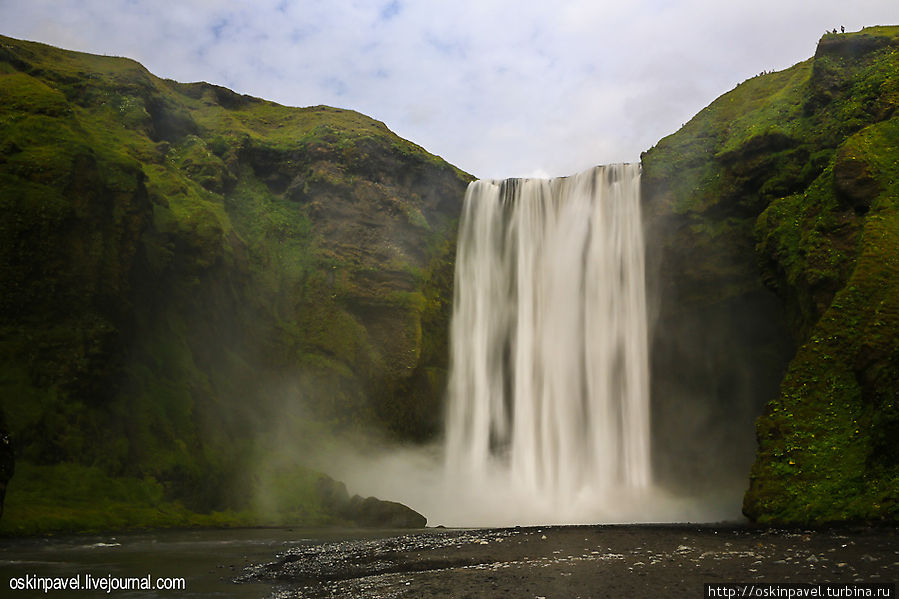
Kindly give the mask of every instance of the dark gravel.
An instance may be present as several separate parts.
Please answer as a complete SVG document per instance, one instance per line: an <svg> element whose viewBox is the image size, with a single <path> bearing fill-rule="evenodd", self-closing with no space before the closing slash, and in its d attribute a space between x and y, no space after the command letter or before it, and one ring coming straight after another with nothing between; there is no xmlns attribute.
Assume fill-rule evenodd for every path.
<svg viewBox="0 0 899 599"><path fill-rule="evenodd" d="M460 598L505 597L546 599L588 597L703 597L703 583L743 582L806 583L896 582L899 577L899 535L896 528L845 528L820 531L794 531L682 525L613 525L469 530L429 530L375 539L328 542L296 547L278 556L273 562L247 567L235 582L274 582L273 598Z"/></svg>

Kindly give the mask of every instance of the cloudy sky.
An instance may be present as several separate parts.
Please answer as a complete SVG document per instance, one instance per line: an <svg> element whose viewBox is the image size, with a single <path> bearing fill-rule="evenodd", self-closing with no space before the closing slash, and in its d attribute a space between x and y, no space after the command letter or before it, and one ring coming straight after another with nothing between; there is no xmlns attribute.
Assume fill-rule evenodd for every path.
<svg viewBox="0 0 899 599"><path fill-rule="evenodd" d="M135 58L156 75L183 81L204 80L294 107L323 104L357 110L386 123L389 128L478 177L567 175L599 163L633 161L662 137L673 132L714 98L764 70L780 70L813 55L816 42L825 31L843 25L848 32L875 24L899 24L899 0L563 0L532 2L505 0L177 0L0 0L0 33L82 51Z"/></svg>

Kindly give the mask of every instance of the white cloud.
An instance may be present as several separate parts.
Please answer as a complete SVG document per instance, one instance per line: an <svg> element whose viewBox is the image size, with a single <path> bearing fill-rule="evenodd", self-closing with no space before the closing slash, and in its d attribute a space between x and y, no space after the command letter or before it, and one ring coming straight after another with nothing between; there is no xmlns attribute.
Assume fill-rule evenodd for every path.
<svg viewBox="0 0 899 599"><path fill-rule="evenodd" d="M505 1L347 0L183 0L176 4L142 0L124 2L32 0L26 3L0 0L0 33L84 51L133 57L157 75L186 81L205 80L290 105L328 104L355 109L387 123L393 130L475 175L489 177L524 175L540 172L562 176L596 163L632 160L662 137L670 133L717 96L759 71L784 68L813 54L816 41L826 29L899 22L896 0L870 0L847 9L844 0L740 0L712 3L702 0L639 0L632 2L572 0L542 4Z"/></svg>

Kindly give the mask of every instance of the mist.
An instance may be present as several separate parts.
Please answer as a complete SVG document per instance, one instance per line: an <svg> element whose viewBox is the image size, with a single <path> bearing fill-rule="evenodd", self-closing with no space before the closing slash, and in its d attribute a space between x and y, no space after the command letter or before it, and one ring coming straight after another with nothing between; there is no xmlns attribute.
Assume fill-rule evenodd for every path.
<svg viewBox="0 0 899 599"><path fill-rule="evenodd" d="M517 488L504 469L498 467L488 481L477 486L451 476L446 469L443 445L438 442L422 447L394 446L362 442L355 446L348 445L316 462L330 473L346 483L350 492L402 503L425 515L429 526L465 527L505 527L509 526L623 523L700 522L731 522L741 520L740 507L745 486L734 481L698 495L677 492L655 484L639 491L619 492L584 488L571 503L560 507L552 498L541 498Z"/></svg>
<svg viewBox="0 0 899 599"><path fill-rule="evenodd" d="M646 269L647 337L651 352L646 375L651 392L648 420L650 475L645 484L626 484L623 479L585 478L573 488L564 488L555 477L549 487L535 487L510 468L515 439L497 436L504 425L489 424L490 447L481 456L470 451L471 440L451 440L453 394L473 387L463 381L454 384L462 362L473 356L495 366L515 353L514 333L502 333L497 324L520 311L515 302L500 305L490 319L496 335L495 348L468 348L479 325L460 316L460 289L456 289L456 311L453 318L453 370L444 403L444 435L426 444L403 444L373 429L340 436L326 448L304 455L307 465L344 481L351 492L403 503L425 515L432 526L466 527L601 523L742 522L741 504L755 450L754 419L760 415L765 399L772 394L791 350L776 300L769 294L752 294L697 311L683 311L661 289L671 281L661 267L660 247L654 243L662 226L674 231L677 225L649 220L641 226L646 232ZM506 287L501 274L478 266L489 279L475 283L481 291L496 283L500 297ZM481 385L502 404L503 379L515 378L514 372L497 372L501 379ZM614 423L592 423L604 444L619 434ZM457 259L457 286L478 275L463 270L470 257ZM590 456L574 454L562 458L556 468L569 468L572 461L591 463ZM466 231L465 218L475 218L466 211L460 235L460 256L475 230ZM551 353L563 355L579 342L562 337ZM578 378L578 372L565 373L566 359L556 359L552 368L563 368L562 376ZM522 232L531 244L540 245L538 231ZM613 356L612 368L620 368L615 349L593 354ZM617 458L603 469L621 472L623 467ZM621 324L602 324L598 337L609 336L609 327ZM475 413L456 417L468 424L478 417ZM611 376L609 385L619 393L620 379ZM477 469L460 468L460 462L477 462ZM603 305L601 298L591 298L586 307ZM482 247L496 247L497 242L481 241ZM476 198L482 208L491 198ZM579 434L577 427L560 435ZM581 357L567 358L567 362L577 364ZM619 173L608 181L620 181ZM565 307L570 312L585 308ZM511 413L526 408L516 405ZM480 413L494 413L498 407Z"/></svg>

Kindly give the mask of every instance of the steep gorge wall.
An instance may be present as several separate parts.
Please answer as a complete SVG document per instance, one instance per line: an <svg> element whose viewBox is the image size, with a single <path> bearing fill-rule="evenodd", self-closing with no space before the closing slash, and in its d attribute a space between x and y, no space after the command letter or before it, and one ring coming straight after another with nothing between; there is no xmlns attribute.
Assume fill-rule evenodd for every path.
<svg viewBox="0 0 899 599"><path fill-rule="evenodd" d="M804 524L851 520L896 520L899 515L899 457L895 442L899 429L899 197L899 27L876 27L854 34L824 36L813 58L784 71L754 77L718 99L678 131L643 155L644 189L655 310L653 391L662 470L711 480L717 463L749 466L747 426L757 414L757 446L743 513L759 522ZM702 449L692 449L686 439L703 435ZM666 449L675 457L666 462Z"/></svg>
<svg viewBox="0 0 899 599"><path fill-rule="evenodd" d="M34 518L51 522L49 504L65 502L79 485L130 477L151 482L137 490L185 502L191 509L245 508L260 458L287 444L305 451L335 431L374 424L399 438L425 438L437 430L444 373L456 221L468 176L358 113L322 107L295 110L212 86L159 80L130 60L73 53L0 36L0 405L18 446L17 483L48 503ZM785 71L753 78L726 94L642 157L651 289L655 470L667 485L713 488L719 479L752 475L744 512L759 522L814 523L852 519L896 519L899 358L897 290L899 156L897 28L871 28L858 34L826 35L813 58ZM302 496L315 483L303 472L289 494Z"/></svg>
<svg viewBox="0 0 899 599"><path fill-rule="evenodd" d="M158 481L166 495L199 510L244 506L255 459L290 442L300 454L329 432L373 427L400 439L422 439L439 427L456 226L465 187L470 177L361 114L327 107L289 108L204 83L184 84L159 79L131 60L82 54L0 36L0 403L22 464L34 466L30 479L20 467L20 480L39 481L60 473L59 465L75 464L118 476Z"/></svg>

